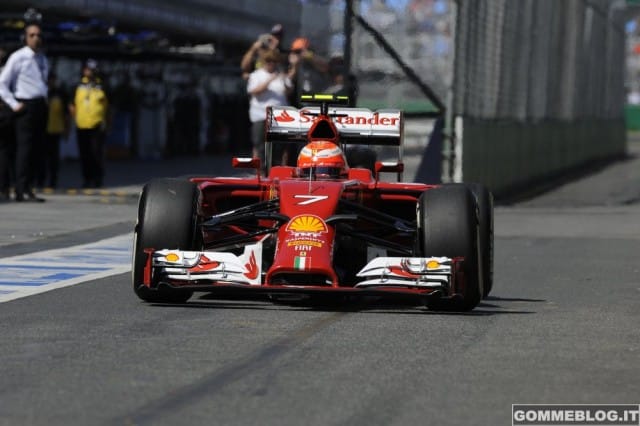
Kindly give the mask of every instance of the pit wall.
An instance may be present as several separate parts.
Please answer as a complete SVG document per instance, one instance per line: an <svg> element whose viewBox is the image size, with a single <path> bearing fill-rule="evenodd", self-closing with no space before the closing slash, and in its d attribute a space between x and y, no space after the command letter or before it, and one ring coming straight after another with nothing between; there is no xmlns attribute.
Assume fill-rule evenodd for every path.
<svg viewBox="0 0 640 426"><path fill-rule="evenodd" d="M455 121L458 139L456 180L484 183L498 199L503 196L512 196L519 192L529 191L537 186L548 186L563 176L594 164L621 158L626 152L626 132L624 120L612 120L600 119L573 121L546 121L534 123L521 123L459 118Z"/></svg>

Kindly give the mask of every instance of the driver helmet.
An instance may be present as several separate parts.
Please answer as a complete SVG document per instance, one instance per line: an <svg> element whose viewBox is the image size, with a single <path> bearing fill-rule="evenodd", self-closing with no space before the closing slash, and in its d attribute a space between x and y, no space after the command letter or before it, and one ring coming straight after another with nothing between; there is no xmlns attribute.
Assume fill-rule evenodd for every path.
<svg viewBox="0 0 640 426"><path fill-rule="evenodd" d="M303 177L325 178L334 179L343 176L347 173L348 167L343 151L334 143L326 141L315 141L306 145L301 151L297 159L298 176Z"/></svg>

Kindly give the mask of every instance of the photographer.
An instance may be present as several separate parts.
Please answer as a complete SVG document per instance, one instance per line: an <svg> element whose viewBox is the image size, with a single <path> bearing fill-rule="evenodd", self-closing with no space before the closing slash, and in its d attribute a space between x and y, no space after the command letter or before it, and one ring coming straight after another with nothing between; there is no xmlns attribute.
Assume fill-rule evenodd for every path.
<svg viewBox="0 0 640 426"><path fill-rule="evenodd" d="M330 84L328 78L329 65L326 59L317 54L312 49L309 40L303 37L299 37L294 40L291 46L289 57L289 62L297 64L298 71L297 77L294 81L294 87L290 101L291 105L299 107L301 106L299 102L300 95L305 94L317 93Z"/></svg>
<svg viewBox="0 0 640 426"><path fill-rule="evenodd" d="M269 106L279 106L287 104L287 97L290 93L292 89L292 81L295 77L297 69L297 64L290 64L287 73L278 68L282 65L281 60L281 55L275 51L270 51L265 54L263 58L264 64L249 75L247 86L247 92L250 96L249 118L252 124L252 134L253 156L261 159L264 166L264 129L266 117L266 108Z"/></svg>
<svg viewBox="0 0 640 426"><path fill-rule="evenodd" d="M244 55L241 61L241 66L243 79L247 80L253 71L263 66L264 62L263 56L268 52L274 52L279 53L279 48L283 35L283 28L281 24L277 24L272 27L270 33L261 34Z"/></svg>

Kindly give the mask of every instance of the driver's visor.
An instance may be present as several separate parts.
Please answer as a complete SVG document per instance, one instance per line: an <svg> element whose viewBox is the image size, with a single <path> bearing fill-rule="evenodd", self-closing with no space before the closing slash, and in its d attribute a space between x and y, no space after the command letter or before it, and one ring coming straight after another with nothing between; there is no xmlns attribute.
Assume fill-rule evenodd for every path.
<svg viewBox="0 0 640 426"><path fill-rule="evenodd" d="M298 177L307 177L311 176L316 178L321 177L337 178L341 176L343 170L339 167L327 167L319 166L321 167L316 167L298 168Z"/></svg>

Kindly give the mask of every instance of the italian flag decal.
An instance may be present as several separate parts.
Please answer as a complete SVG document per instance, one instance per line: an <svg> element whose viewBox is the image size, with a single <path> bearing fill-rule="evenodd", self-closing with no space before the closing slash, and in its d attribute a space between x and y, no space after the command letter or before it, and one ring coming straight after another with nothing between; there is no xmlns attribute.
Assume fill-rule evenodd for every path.
<svg viewBox="0 0 640 426"><path fill-rule="evenodd" d="M299 270L303 270L309 267L310 267L310 259L303 257L296 256L294 259L294 268Z"/></svg>

